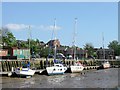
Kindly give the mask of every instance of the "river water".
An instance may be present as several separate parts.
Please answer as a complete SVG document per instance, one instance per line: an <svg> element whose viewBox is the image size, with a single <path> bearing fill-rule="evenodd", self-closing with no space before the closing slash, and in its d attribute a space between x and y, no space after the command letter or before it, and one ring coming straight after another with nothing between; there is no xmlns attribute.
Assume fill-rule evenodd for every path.
<svg viewBox="0 0 120 90"><path fill-rule="evenodd" d="M36 74L31 78L26 78L10 77L0 77L1 80L2 78L2 83L1 81L0 85L2 85L2 88L114 88L118 87L118 68L109 68L111 69L95 70L83 71L85 72L81 74L79 73L66 73L63 75L52 75L54 76L40 75Z"/></svg>

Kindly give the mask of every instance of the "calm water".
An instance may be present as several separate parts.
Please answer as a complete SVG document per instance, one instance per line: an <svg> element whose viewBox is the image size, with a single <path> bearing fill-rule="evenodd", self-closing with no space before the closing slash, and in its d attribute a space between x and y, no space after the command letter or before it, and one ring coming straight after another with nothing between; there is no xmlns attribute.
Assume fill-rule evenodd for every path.
<svg viewBox="0 0 120 90"><path fill-rule="evenodd" d="M20 78L14 77L16 78L4 77L0 77L2 80L2 82L1 81L0 85L2 84L2 87L5 88L116 88L118 85L118 69L116 68L111 68L109 69L101 70L97 70L85 71L85 74L75 73L66 73L63 75L56 75L52 76L40 75L35 74L32 78Z"/></svg>

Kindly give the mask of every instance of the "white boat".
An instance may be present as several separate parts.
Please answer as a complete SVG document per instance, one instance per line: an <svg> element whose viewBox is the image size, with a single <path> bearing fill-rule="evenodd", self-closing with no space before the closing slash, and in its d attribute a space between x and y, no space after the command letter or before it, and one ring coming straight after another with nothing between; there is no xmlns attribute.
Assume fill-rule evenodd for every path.
<svg viewBox="0 0 120 90"><path fill-rule="evenodd" d="M74 61L74 65L72 65L70 66L70 70L73 74L75 72L79 72L83 70L84 69L83 65L79 62L76 62L75 60L76 56L76 52L75 41L76 31L75 33L76 30L74 30L73 42L73 46L74 50L73 49L74 53L73 51L74 59L73 57ZM77 19L76 17L75 20L75 29L76 29Z"/></svg>
<svg viewBox="0 0 120 90"><path fill-rule="evenodd" d="M17 68L15 71L16 74L22 76L33 76L35 74L35 70L33 70L29 68Z"/></svg>
<svg viewBox="0 0 120 90"><path fill-rule="evenodd" d="M35 74L35 70L30 69L30 62L26 63L28 64L23 63L22 67L19 67L15 69L15 73L19 76L33 76Z"/></svg>
<svg viewBox="0 0 120 90"><path fill-rule="evenodd" d="M23 63L24 65L21 66L23 67L19 67L15 69L15 73L18 75L23 76L33 76L35 74L35 70L30 69L30 56L29 58L29 62L27 64ZM29 50L30 48L30 40L29 41ZM29 25L29 29L30 31L30 27ZM30 33L29 31L29 35L30 36ZM29 37L29 39L31 38Z"/></svg>
<svg viewBox="0 0 120 90"><path fill-rule="evenodd" d="M47 70L48 75L60 74L64 74L64 73L67 69L67 67L64 67L63 64L62 64L59 62L57 62L57 65L55 61L56 61L56 47L57 49L56 44L55 42L54 53L54 62L53 66L49 67L46 67L46 72ZM55 31L56 27L56 19L54 19L54 31L53 29L54 33L54 37L55 36L55 33L56 29ZM56 37L53 38L55 38L56 41Z"/></svg>
<svg viewBox="0 0 120 90"><path fill-rule="evenodd" d="M70 71L73 73L77 73L83 71L84 67L80 62L75 62L75 64L70 66Z"/></svg>
<svg viewBox="0 0 120 90"><path fill-rule="evenodd" d="M53 66L49 67L46 68L48 75L60 74L64 74L64 73L67 69L67 67L66 67L61 64L54 64Z"/></svg>
<svg viewBox="0 0 120 90"><path fill-rule="evenodd" d="M105 69L110 68L110 63L107 61L105 61L105 55L104 42L104 36L102 32L103 45L103 55L104 63L102 63L102 68Z"/></svg>
<svg viewBox="0 0 120 90"><path fill-rule="evenodd" d="M110 68L110 64L107 60L107 62L104 62L102 65L103 68L105 69Z"/></svg>

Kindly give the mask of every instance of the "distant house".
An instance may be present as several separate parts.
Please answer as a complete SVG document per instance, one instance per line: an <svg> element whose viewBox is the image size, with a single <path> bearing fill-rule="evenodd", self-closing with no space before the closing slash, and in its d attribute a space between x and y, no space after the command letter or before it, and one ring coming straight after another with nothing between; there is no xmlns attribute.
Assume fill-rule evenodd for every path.
<svg viewBox="0 0 120 90"><path fill-rule="evenodd" d="M3 47L2 53L3 55L2 56L6 56L8 58L9 55L9 59L16 57L14 58L16 59L29 59L30 55L30 49L24 48L20 48L14 47L10 48L12 47ZM3 53L3 51L4 51L4 52ZM4 58L5 58L6 57L4 57Z"/></svg>
<svg viewBox="0 0 120 90"><path fill-rule="evenodd" d="M45 43L42 41L40 41L39 44L39 46L45 46Z"/></svg>
<svg viewBox="0 0 120 90"><path fill-rule="evenodd" d="M68 57L73 58L74 57L74 53L73 48L68 47L70 48L62 47L58 47L57 49L57 53L62 53L66 58L70 58ZM78 59L87 58L87 51L85 50L83 50L79 48L76 49L75 57Z"/></svg>
<svg viewBox="0 0 120 90"><path fill-rule="evenodd" d="M115 57L114 54L114 50L112 49L106 49L98 48L100 49L95 49L97 56L98 59L104 59L105 56L105 59L111 59Z"/></svg>
<svg viewBox="0 0 120 90"><path fill-rule="evenodd" d="M8 54L8 50L6 49L0 49L0 56L7 56Z"/></svg>
<svg viewBox="0 0 120 90"><path fill-rule="evenodd" d="M17 56L18 59L29 59L30 55L30 49L24 48L19 48L19 49L14 47L12 48L11 49L11 56Z"/></svg>
<svg viewBox="0 0 120 90"><path fill-rule="evenodd" d="M60 43L59 39L55 39L57 40L52 40L48 41L46 45L48 45L50 47L54 48L56 43L56 47L60 47Z"/></svg>
<svg viewBox="0 0 120 90"><path fill-rule="evenodd" d="M75 53L75 58L78 59L87 58L88 56L87 55L87 51L85 50L79 49L81 48L76 48L76 51L75 51L71 48L67 50L66 53L67 56L71 56L74 57L74 51Z"/></svg>

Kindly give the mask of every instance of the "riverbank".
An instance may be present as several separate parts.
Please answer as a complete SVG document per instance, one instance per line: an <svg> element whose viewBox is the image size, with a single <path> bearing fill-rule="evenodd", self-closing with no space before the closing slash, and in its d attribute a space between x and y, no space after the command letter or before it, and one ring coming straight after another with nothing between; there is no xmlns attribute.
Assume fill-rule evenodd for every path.
<svg viewBox="0 0 120 90"><path fill-rule="evenodd" d="M84 73L83 74L79 73L66 73L63 75L56 75L52 76L42 75L35 74L34 77L28 79L28 78L9 77L0 77L2 81L1 86L2 84L2 88L117 88L118 86L118 68L111 68L109 69L93 70L88 70L84 71Z"/></svg>
<svg viewBox="0 0 120 90"><path fill-rule="evenodd" d="M23 62L26 63L29 61L29 60L1 60L0 63L0 72L11 72L13 67L14 70L14 68L21 67ZM45 58L39 58L41 59L30 60L30 62L31 64L31 68L35 68L36 70L45 69L47 65L48 66L52 66L53 64L53 59L50 59L47 63ZM85 66L99 66L105 61L94 60L90 59L88 60L77 60L80 62ZM109 61L112 67L113 66L118 66L119 68L120 64L120 61L116 60L109 60ZM62 60L63 64L67 66L72 65L74 64L74 60Z"/></svg>

